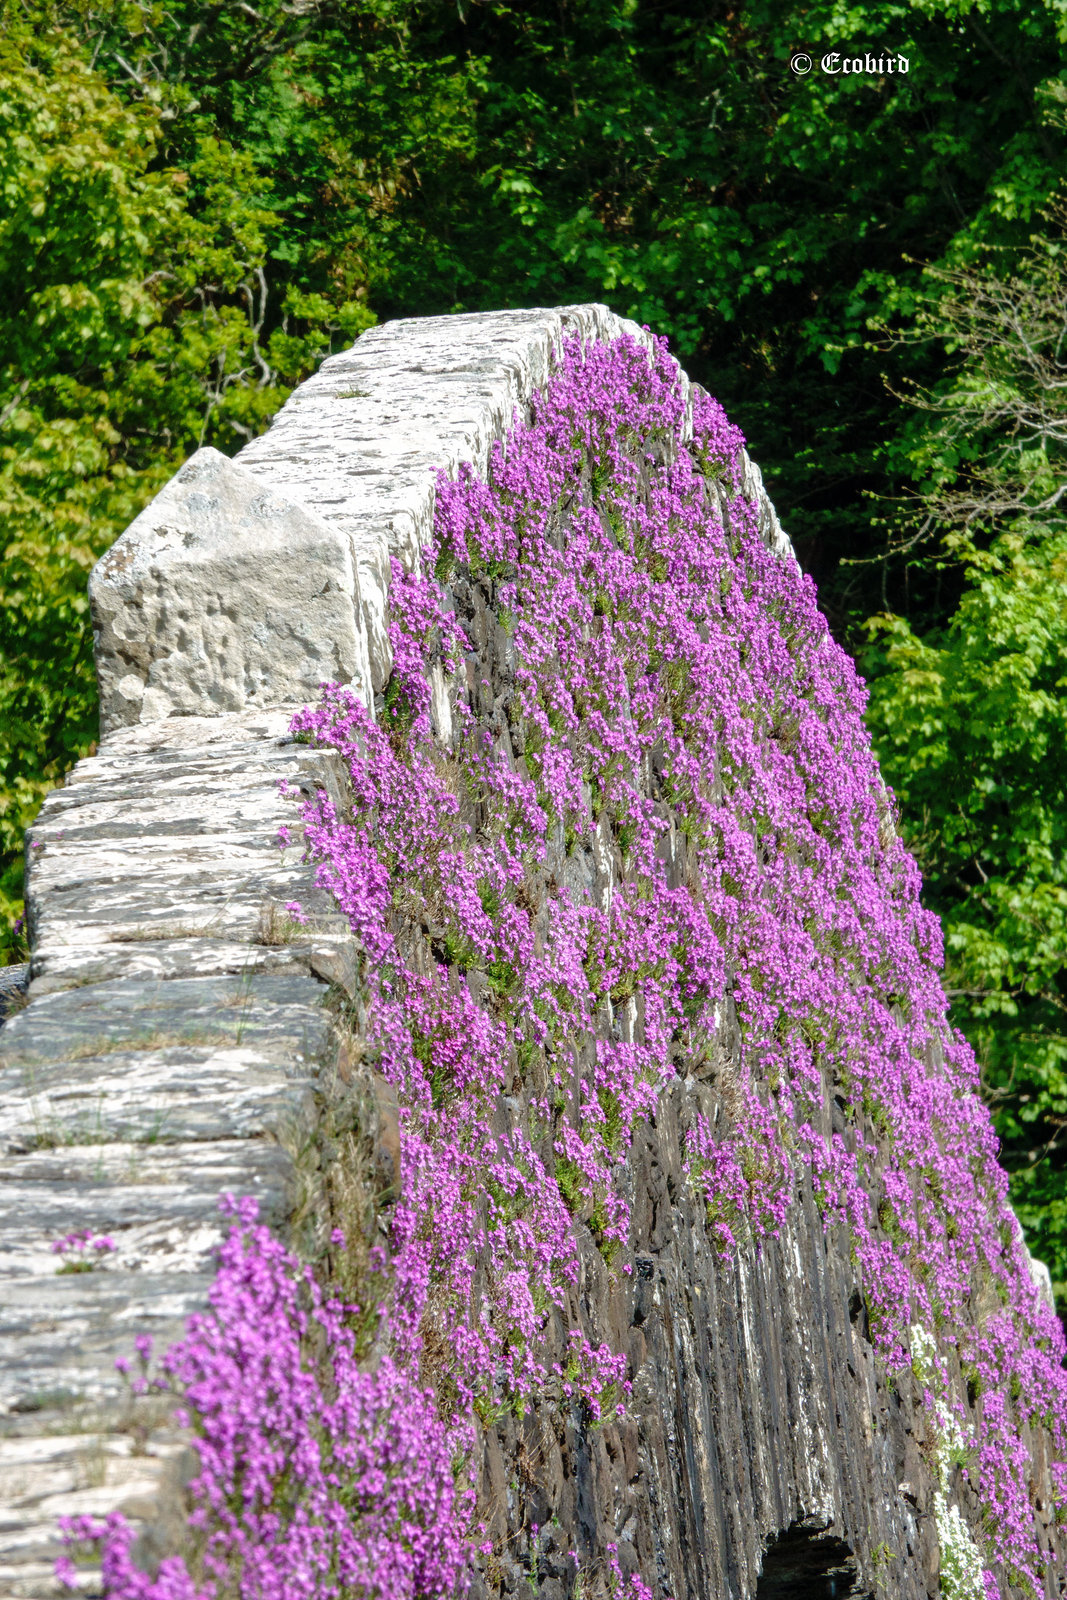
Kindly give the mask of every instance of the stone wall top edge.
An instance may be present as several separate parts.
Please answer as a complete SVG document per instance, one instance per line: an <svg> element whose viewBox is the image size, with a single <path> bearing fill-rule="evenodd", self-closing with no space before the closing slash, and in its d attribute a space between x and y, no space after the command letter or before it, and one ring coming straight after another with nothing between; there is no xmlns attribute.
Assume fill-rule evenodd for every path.
<svg viewBox="0 0 1067 1600"><path fill-rule="evenodd" d="M141 723L169 723L176 717L223 715L315 699L322 680L348 682L371 710L392 669L387 620L391 559L413 569L432 532L437 471L454 475L465 462L485 473L493 450L548 377L570 331L594 342L627 334L652 349L652 332L596 303L396 320L368 330L352 347L329 358L283 405L269 429L229 460L211 449L197 452L98 563L90 581L103 733ZM771 547L788 548L757 474L747 468ZM677 367L688 398L690 381Z"/></svg>

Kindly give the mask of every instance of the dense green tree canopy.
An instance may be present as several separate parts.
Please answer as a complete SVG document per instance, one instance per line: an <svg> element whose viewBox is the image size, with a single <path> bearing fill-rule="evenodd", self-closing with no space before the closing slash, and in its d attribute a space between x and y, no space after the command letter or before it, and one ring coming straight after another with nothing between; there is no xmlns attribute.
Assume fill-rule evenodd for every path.
<svg viewBox="0 0 1067 1600"><path fill-rule="evenodd" d="M908 840L922 867L927 899L942 915L946 945L946 981L957 1021L975 1045L999 1126L1022 1220L1052 1262L1061 1294L1067 1287L1067 1197L1065 1191L1067 1111L1067 535L1063 528L1039 538L1017 531L1001 534L986 555L973 557L963 598L947 629L921 639L902 618L884 619L883 668L873 682L870 716L886 777L896 791Z"/></svg>
<svg viewBox="0 0 1067 1600"><path fill-rule="evenodd" d="M582 6L426 3L398 0L357 3L104 4L57 10L117 89L161 108L165 158L186 166L206 129L250 158L274 218L268 245L272 281L327 296L365 294L380 316L597 297L669 334L680 355L722 394L778 476L795 534L823 578L856 543L856 503L864 487L882 487L894 423L884 385L885 353L869 347L868 320L910 316L920 262L967 254L979 238L1013 238L1025 229L1062 171L1063 135L1041 113L1063 70L1061 8L1018 0L863 4L658 4L600 0ZM799 44L817 56L828 47L890 48L908 58L910 71L889 76L793 76L787 62Z"/></svg>
<svg viewBox="0 0 1067 1600"><path fill-rule="evenodd" d="M962 578L959 604L923 629L899 614L871 618L867 667L873 683L869 718L885 773L898 794L905 833L922 866L927 902L942 915L946 941L946 977L956 1020L975 1045L1013 1179L1014 1198L1033 1241L1052 1266L1060 1294L1067 1298L1067 703L1067 274L1062 205L1052 206L1028 248L991 250L974 265L930 272L937 295L922 306L908 337L936 339L951 353L937 387L917 394L911 450L917 492L911 509L902 508L894 530L902 551L925 572Z"/></svg>

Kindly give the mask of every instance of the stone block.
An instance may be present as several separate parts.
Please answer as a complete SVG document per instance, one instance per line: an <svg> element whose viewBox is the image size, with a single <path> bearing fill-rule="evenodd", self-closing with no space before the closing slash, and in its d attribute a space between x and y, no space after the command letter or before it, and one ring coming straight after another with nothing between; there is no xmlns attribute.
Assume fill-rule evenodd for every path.
<svg viewBox="0 0 1067 1600"><path fill-rule="evenodd" d="M97 564L90 581L103 731L177 715L207 715L316 700L321 681L349 683L364 697L370 693L370 673L357 578L349 539L312 511L287 499L214 449L204 447L189 460Z"/></svg>

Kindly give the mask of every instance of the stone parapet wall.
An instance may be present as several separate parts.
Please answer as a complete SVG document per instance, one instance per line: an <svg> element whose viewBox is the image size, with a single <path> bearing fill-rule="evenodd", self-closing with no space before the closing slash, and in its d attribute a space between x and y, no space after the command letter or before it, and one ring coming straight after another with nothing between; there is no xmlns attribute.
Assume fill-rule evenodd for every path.
<svg viewBox="0 0 1067 1600"><path fill-rule="evenodd" d="M289 719L326 678L350 685L373 713L392 670L386 624L393 559L412 569L433 525L435 471L486 470L491 451L548 376L565 335L651 337L598 306L387 323L323 366L235 462L200 450L105 556L91 580L103 712L101 749L49 797L27 840L30 990L0 1032L0 1600L55 1596L56 1517L121 1509L141 1528L144 1560L181 1542L182 1484L195 1459L161 1399L134 1398L114 1366L141 1333L166 1346L206 1302L222 1228L218 1194L255 1195L266 1220L313 1255L329 1222L323 1188L337 1103L356 1104L358 1129L387 1179L395 1174L395 1130L387 1095L348 1050L360 1006L359 952L347 924L302 857L299 798L324 791L344 809L347 778L337 757L292 739ZM482 1433L481 1504L495 1552L475 1580L475 1596L574 1594L573 1550L593 1561L590 1593L608 1593L595 1553L614 1541L626 1566L677 1600L778 1600L882 1593L917 1600L939 1588L931 1423L910 1369L888 1381L870 1341L862 1290L841 1229L825 1230L808 1186L779 1235L723 1263L683 1170L684 1135L699 1115L713 1121L741 1046L725 1000L714 1061L678 1075L626 1158L635 1253L632 1276L610 1272L588 1228L579 1227L580 1275L567 1316L628 1357L635 1389L626 1416L594 1428L578 1408L535 1404L523 1420L501 1417ZM454 597L473 644L466 670L496 708L511 667L488 591L463 578ZM581 875L594 904L611 895L612 859L563 851L544 869ZM786 561L794 558L754 466L743 456L741 490L757 505L762 539ZM87 1272L59 1272L52 1242L80 1228L111 1241ZM1054 1538L1042 1440L1033 1441L1042 1541ZM444 675L434 669L434 728L446 744L452 716ZM672 872L684 879L685 843L672 822ZM502 1097L500 1126L529 1108Z"/></svg>
<svg viewBox="0 0 1067 1600"><path fill-rule="evenodd" d="M142 1332L163 1347L207 1301L223 1191L257 1196L263 1216L284 1231L307 1202L322 1103L332 1091L338 1049L325 997L351 988L356 954L346 923L301 860L298 825L290 848L279 850L277 831L299 814L291 794L341 791L336 763L288 738L289 717L328 677L350 682L371 702L391 670L385 626L391 556L411 565L432 523L435 470L480 467L544 378L565 334L650 336L597 306L386 324L324 364L234 465L211 449L196 454L99 563L91 580L103 742L47 800L27 839L30 985L0 1037L0 1600L56 1595L57 1517L122 1509L145 1530L145 1554L174 1534L177 1483L189 1462L163 1408L135 1404L113 1364ZM82 1227L113 1241L92 1272L60 1273L52 1242ZM287 915L291 901L311 916L304 928Z"/></svg>

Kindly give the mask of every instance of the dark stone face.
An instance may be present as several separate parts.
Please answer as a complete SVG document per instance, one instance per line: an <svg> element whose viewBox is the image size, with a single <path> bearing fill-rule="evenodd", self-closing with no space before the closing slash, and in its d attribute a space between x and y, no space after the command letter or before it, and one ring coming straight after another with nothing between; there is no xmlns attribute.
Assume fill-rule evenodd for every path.
<svg viewBox="0 0 1067 1600"><path fill-rule="evenodd" d="M798 1522L773 1539L765 1552L755 1600L855 1600L867 1595L861 1583L852 1552L844 1541L830 1536L823 1530Z"/></svg>

